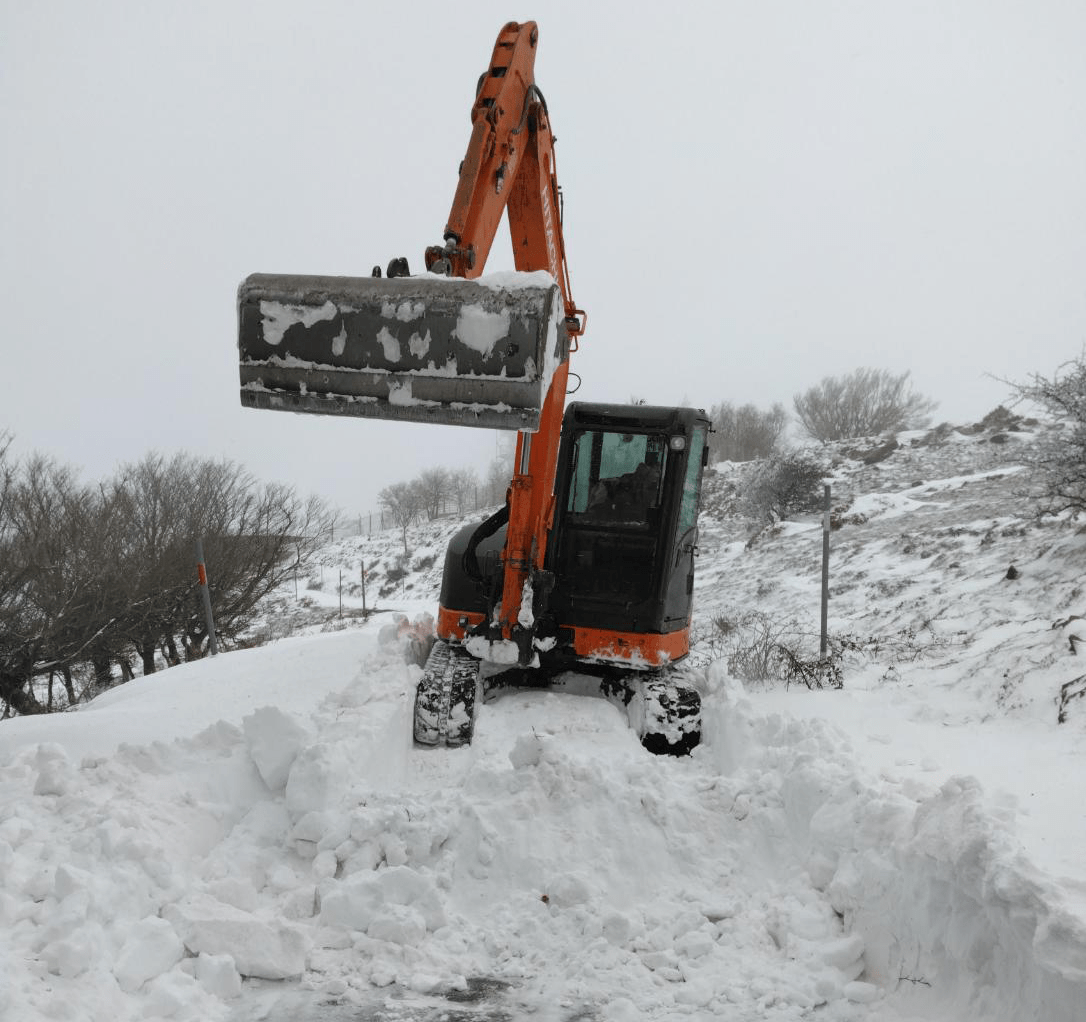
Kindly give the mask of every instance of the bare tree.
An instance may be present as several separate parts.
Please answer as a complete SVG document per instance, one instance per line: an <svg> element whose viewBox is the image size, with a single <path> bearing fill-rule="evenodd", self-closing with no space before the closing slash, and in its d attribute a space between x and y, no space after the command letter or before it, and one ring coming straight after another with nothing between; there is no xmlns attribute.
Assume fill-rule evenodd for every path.
<svg viewBox="0 0 1086 1022"><path fill-rule="evenodd" d="M8 457L9 439L0 436L0 697L5 713L36 713L54 709L53 678L62 676L69 704L114 682L113 666L120 662L125 680L133 674L127 661L133 648L150 674L160 648L170 663L201 656L206 649L207 626L197 595L194 540L203 536L208 563L214 564L210 593L221 637L236 638L252 621L261 601L324 543L335 518L320 499L300 500L289 487L260 484L233 462L153 455L123 469L112 482L94 488L80 484L72 471L38 455L19 465ZM44 697L41 678L49 678Z"/></svg>
<svg viewBox="0 0 1086 1022"><path fill-rule="evenodd" d="M464 513L468 499L474 497L478 489L479 481L476 471L471 468L463 468L451 472L449 478L449 488L451 495L456 498L458 515Z"/></svg>
<svg viewBox="0 0 1086 1022"><path fill-rule="evenodd" d="M169 646L164 637L173 633L173 626L196 591L190 548L195 538L189 513L196 462L191 456L181 454L169 459L152 452L139 462L123 466L111 485L110 498L116 514L124 523L123 538L114 555L118 568L118 584L127 595L128 609L119 630L141 658L144 675L155 672L158 649Z"/></svg>
<svg viewBox="0 0 1086 1022"><path fill-rule="evenodd" d="M738 407L726 402L712 407L710 415L714 431L712 439L713 454L717 459L740 462L767 457L776 450L788 423L788 416L783 406L777 403L767 410L761 410L751 403Z"/></svg>
<svg viewBox="0 0 1086 1022"><path fill-rule="evenodd" d="M198 459L182 454L167 460L153 453L135 465L124 467L112 494L126 522L126 543L121 553L130 610L124 621L125 635L143 661L144 674L153 672L159 647L170 664L199 657L206 652L207 625L197 593L194 553L195 539L202 539L210 577L209 592L219 637L234 639L250 625L262 599L311 559L319 545L326 541L335 518L320 499L300 500L292 488L276 484L261 485L234 461Z"/></svg>
<svg viewBox="0 0 1086 1022"><path fill-rule="evenodd" d="M492 505L504 503L512 477L516 453L517 434L510 431L500 431L495 434L496 449L494 457L488 465L482 485L485 504Z"/></svg>
<svg viewBox="0 0 1086 1022"><path fill-rule="evenodd" d="M446 503L451 494L451 479L450 472L441 466L423 471L416 481L416 485L423 509L430 520L437 518L443 511Z"/></svg>
<svg viewBox="0 0 1086 1022"><path fill-rule="evenodd" d="M937 407L937 403L912 391L908 372L896 375L886 370L862 368L844 376L824 378L820 384L794 397L794 410L804 430L813 438L824 442L841 439L876 435L923 427L930 422L930 413Z"/></svg>
<svg viewBox="0 0 1086 1022"><path fill-rule="evenodd" d="M407 529L423 509L424 503L416 482L402 482L392 484L381 491L378 498L381 507L401 529L405 556L409 555L407 539Z"/></svg>
<svg viewBox="0 0 1086 1022"><path fill-rule="evenodd" d="M1066 511L1076 515L1086 512L1086 350L1077 359L1063 364L1049 378L1035 373L1023 384L1011 384L1019 401L1028 401L1039 407L1058 426L1039 439L1032 457L1032 466L1041 480L1040 507L1041 514L1058 514Z"/></svg>
<svg viewBox="0 0 1086 1022"><path fill-rule="evenodd" d="M99 530L100 510L94 491L79 484L72 471L37 455L6 476L4 489L0 583L0 696L7 712L36 713L52 709L48 701L43 704L34 688L35 679L45 674L66 673L70 695L74 695L68 673L75 664L93 661L118 610L118 604L102 581L99 567L87 553L86 536Z"/></svg>
<svg viewBox="0 0 1086 1022"><path fill-rule="evenodd" d="M218 636L233 639L250 626L262 600L301 566L307 565L319 548L327 542L336 517L319 498L300 499L293 488L280 484L260 484L234 461L199 462L191 491L191 540L200 534L210 574L209 590ZM205 654L208 637L206 618L196 599L184 604L185 615L179 623L186 660ZM192 542L188 544L188 575L194 578Z"/></svg>
<svg viewBox="0 0 1086 1022"><path fill-rule="evenodd" d="M510 465L500 458L495 458L489 465L483 486L486 503L490 505L500 504L505 501L512 477L512 471Z"/></svg>

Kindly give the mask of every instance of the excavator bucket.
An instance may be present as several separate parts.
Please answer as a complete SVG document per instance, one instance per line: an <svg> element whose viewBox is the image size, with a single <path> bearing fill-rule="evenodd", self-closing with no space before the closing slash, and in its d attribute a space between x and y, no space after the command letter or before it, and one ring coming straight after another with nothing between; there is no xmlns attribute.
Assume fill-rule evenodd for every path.
<svg viewBox="0 0 1086 1022"><path fill-rule="evenodd" d="M559 288L547 273L507 273L477 281L433 275L389 278L363 278L254 274L241 283L238 295L241 402L247 407L519 430L535 430L554 369L567 357L569 345Z"/></svg>

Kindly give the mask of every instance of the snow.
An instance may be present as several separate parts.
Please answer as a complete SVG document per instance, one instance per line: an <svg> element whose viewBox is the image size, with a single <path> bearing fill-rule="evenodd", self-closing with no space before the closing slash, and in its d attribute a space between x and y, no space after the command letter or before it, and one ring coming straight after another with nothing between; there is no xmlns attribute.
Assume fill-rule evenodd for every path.
<svg viewBox="0 0 1086 1022"><path fill-rule="evenodd" d="M689 759L653 758L640 747L625 715L607 701L561 691L511 691L482 706L470 748L416 750L411 743L411 704L418 668L406 662L399 622L380 612L355 629L286 637L120 685L75 713L0 722L0 1018L16 1020L250 1020L465 1017L456 1006L473 996L481 1017L602 1020L693 1019L954 1022L1081 1019L1086 996L1086 836L1083 799L1086 715L1072 707L1065 725L1055 724L1054 692L1080 668L1069 639L1082 606L1083 539L1070 523L1027 521L1011 449L954 442L936 450L906 447L876 469L843 462L835 477L831 621L834 630L914 636L847 661L844 689L813 691L733 677L724 658L707 654L713 621L742 606L790 618L816 613L821 529L802 521L740 542L740 525L708 490L701 530L694 674L705 702L703 743ZM335 544L328 564L368 565L371 607L401 538L396 534ZM412 618L433 610L441 558L378 601ZM452 523L413 534L417 557L440 552ZM1003 578L1012 559L1022 574Z"/></svg>
<svg viewBox="0 0 1086 1022"><path fill-rule="evenodd" d="M498 290L515 290L523 288L547 288L554 287L557 283L552 274L545 270L535 271L501 271L491 272L474 279L477 284Z"/></svg>
<svg viewBox="0 0 1086 1022"><path fill-rule="evenodd" d="M307 328L317 322L334 319L339 310L330 300L317 307L273 301L263 300L260 303L264 340L270 345L275 346L282 342L286 329L295 324L301 324Z"/></svg>
<svg viewBox="0 0 1086 1022"><path fill-rule="evenodd" d="M508 336L511 319L509 311L491 312L477 305L466 304L460 309L454 334L463 344L485 356L489 355L498 341Z"/></svg>

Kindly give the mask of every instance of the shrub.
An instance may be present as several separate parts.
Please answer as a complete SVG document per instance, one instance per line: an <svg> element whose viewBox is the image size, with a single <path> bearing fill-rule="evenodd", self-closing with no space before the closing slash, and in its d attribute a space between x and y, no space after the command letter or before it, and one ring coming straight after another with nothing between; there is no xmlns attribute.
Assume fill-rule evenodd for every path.
<svg viewBox="0 0 1086 1022"><path fill-rule="evenodd" d="M1026 383L1013 385L1018 399L1028 401L1038 406L1062 428L1049 431L1039 439L1031 462L1041 481L1039 499L1041 514L1056 514L1067 511L1077 515L1086 511L1086 352L1076 360L1064 364L1049 378L1034 374Z"/></svg>
<svg viewBox="0 0 1086 1022"><path fill-rule="evenodd" d="M710 417L714 431L711 442L714 457L718 460L745 462L761 457L768 457L777 448L788 422L788 416L783 406L778 403L768 410L762 410L750 403L737 408L728 402L713 406Z"/></svg>
<svg viewBox="0 0 1086 1022"><path fill-rule="evenodd" d="M806 634L795 621L784 622L762 611L751 611L738 614L720 614L713 619L711 633L695 657L695 664L706 665L714 661L724 661L731 676L746 682L784 681L786 685L801 683L812 689L843 687L843 660L850 647L840 644L833 644L825 656L803 651L817 644L817 636Z"/></svg>
<svg viewBox="0 0 1086 1022"><path fill-rule="evenodd" d="M913 392L908 382L909 372L896 375L886 370L862 368L844 376L824 378L820 384L794 397L794 409L802 427L811 437L823 442L842 439L878 435L927 426L930 420L930 414L937 406L936 402Z"/></svg>
<svg viewBox="0 0 1086 1022"><path fill-rule="evenodd" d="M829 469L822 459L803 451L789 451L753 462L746 469L741 482L740 513L755 522L767 523L786 518L793 514L816 511L821 508L823 499L823 479Z"/></svg>

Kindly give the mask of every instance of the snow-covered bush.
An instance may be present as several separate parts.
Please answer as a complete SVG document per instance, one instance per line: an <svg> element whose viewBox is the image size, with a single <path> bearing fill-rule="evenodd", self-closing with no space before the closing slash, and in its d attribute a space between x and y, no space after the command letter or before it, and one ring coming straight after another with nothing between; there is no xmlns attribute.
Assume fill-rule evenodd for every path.
<svg viewBox="0 0 1086 1022"><path fill-rule="evenodd" d="M843 376L824 378L821 383L794 397L794 409L801 426L813 438L824 442L842 439L881 435L926 426L937 403L912 390L908 372L896 375L886 370L861 368Z"/></svg>
<svg viewBox="0 0 1086 1022"><path fill-rule="evenodd" d="M842 659L852 647L850 643L833 643L825 656L818 655L818 635L802 628L796 621L787 621L760 611L726 612L714 617L709 635L696 639L694 663L703 667L718 661L725 663L730 676L745 682L783 681L787 684L800 683L809 688L842 688Z"/></svg>
<svg viewBox="0 0 1086 1022"><path fill-rule="evenodd" d="M793 450L752 462L742 475L739 509L743 516L757 523L774 522L794 514L816 511L821 507L823 498L823 480L829 468L820 457L805 451Z"/></svg>
<svg viewBox="0 0 1086 1022"><path fill-rule="evenodd" d="M1086 512L1086 350L1076 360L1063 364L1050 378L1035 373L1025 383L1014 385L1017 397L1041 407L1059 428L1048 432L1037 443L1032 461L1041 483L1039 508L1042 514L1057 514L1068 511L1076 515Z"/></svg>
<svg viewBox="0 0 1086 1022"><path fill-rule="evenodd" d="M714 459L741 462L769 456L778 446L788 424L788 416L783 406L778 403L767 410L760 409L751 403L738 407L726 402L712 406L710 415L713 427L711 445Z"/></svg>

